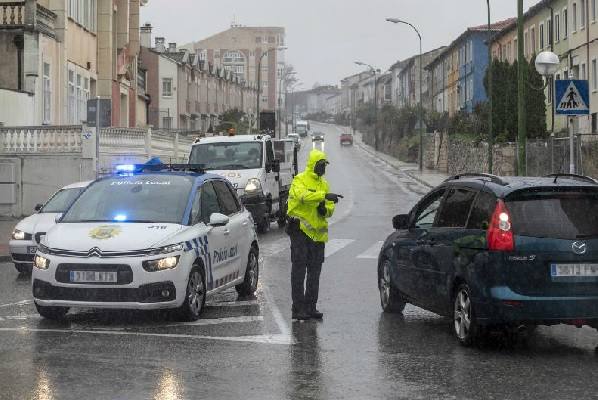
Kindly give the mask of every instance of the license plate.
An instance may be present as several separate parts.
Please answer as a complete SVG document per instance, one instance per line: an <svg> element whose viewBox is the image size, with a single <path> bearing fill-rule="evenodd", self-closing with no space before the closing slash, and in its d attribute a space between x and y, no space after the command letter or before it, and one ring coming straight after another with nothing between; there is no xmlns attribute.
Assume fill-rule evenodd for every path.
<svg viewBox="0 0 598 400"><path fill-rule="evenodd" d="M27 249L27 253L30 254L35 254L37 251L37 247L35 246L28 246Z"/></svg>
<svg viewBox="0 0 598 400"><path fill-rule="evenodd" d="M551 276L556 278L563 277L598 277L598 264L585 264L582 263L578 264L551 264Z"/></svg>
<svg viewBox="0 0 598 400"><path fill-rule="evenodd" d="M118 272L94 271L70 271L70 282L77 283L117 283L118 279Z"/></svg>

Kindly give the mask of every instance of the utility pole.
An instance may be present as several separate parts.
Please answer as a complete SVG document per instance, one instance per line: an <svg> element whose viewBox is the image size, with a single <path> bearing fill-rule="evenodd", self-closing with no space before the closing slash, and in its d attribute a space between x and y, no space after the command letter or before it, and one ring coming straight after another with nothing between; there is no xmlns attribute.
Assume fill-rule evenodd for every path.
<svg viewBox="0 0 598 400"><path fill-rule="evenodd" d="M523 15L523 0L518 0L518 66L518 160L517 167L519 176L524 176L526 172L526 136L527 136L525 99L526 81L525 65L526 61L524 53L524 41L523 26L524 22Z"/></svg>
<svg viewBox="0 0 598 400"><path fill-rule="evenodd" d="M490 0L487 0L488 16L488 24L487 28L488 44L487 42L488 50L488 97L489 101L488 132L488 170L491 175L493 172L493 150L494 146L493 123L493 69L492 46L491 14Z"/></svg>

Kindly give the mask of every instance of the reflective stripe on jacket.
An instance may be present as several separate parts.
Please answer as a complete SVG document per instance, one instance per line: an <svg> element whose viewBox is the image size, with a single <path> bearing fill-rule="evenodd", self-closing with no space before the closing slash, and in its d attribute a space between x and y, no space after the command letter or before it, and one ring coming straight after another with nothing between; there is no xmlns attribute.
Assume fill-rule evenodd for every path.
<svg viewBox="0 0 598 400"><path fill-rule="evenodd" d="M315 174L314 169L317 162L321 160L326 160L326 153L315 149L310 152L309 157L305 171L297 175L293 180L290 191L288 201L288 216L296 218L300 221L300 228L308 237L317 242L328 242L328 223L327 218L331 217L335 209L335 203L325 200L326 195L329 191L329 186L326 179ZM327 209L326 216L321 216L318 211L318 205L324 200Z"/></svg>

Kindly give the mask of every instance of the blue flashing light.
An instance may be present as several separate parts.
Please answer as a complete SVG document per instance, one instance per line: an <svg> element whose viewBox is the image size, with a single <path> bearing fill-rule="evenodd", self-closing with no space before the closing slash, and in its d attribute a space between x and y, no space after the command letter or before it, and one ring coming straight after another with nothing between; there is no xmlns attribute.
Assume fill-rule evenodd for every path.
<svg viewBox="0 0 598 400"><path fill-rule="evenodd" d="M118 222L123 222L127 220L127 215L123 214L117 214L113 219Z"/></svg>
<svg viewBox="0 0 598 400"><path fill-rule="evenodd" d="M118 172L125 173L131 173L136 171L136 166L133 164L125 164L121 165L117 165L116 167L116 171Z"/></svg>

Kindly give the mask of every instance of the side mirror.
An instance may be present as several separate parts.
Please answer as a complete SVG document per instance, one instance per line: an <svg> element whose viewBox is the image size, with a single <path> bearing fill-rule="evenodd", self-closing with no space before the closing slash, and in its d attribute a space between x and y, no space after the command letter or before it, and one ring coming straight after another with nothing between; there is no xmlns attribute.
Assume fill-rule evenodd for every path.
<svg viewBox="0 0 598 400"><path fill-rule="evenodd" d="M408 229L409 227L409 215L405 214L394 216L392 221L393 223L393 228L397 230L401 230Z"/></svg>
<svg viewBox="0 0 598 400"><path fill-rule="evenodd" d="M276 173L280 173L280 160L274 160L272 163L272 168L271 166L272 171Z"/></svg>
<svg viewBox="0 0 598 400"><path fill-rule="evenodd" d="M209 225L213 227L220 227L225 226L229 223L230 219L228 216L218 213L213 213L212 215L211 213Z"/></svg>
<svg viewBox="0 0 598 400"><path fill-rule="evenodd" d="M41 211L43 207L43 204L37 204L34 209L37 212Z"/></svg>

